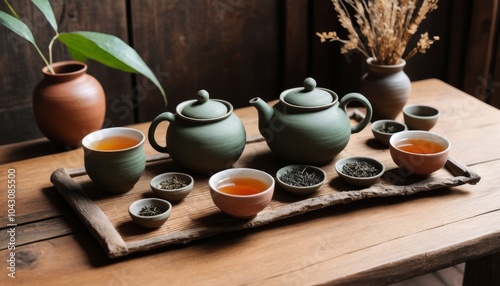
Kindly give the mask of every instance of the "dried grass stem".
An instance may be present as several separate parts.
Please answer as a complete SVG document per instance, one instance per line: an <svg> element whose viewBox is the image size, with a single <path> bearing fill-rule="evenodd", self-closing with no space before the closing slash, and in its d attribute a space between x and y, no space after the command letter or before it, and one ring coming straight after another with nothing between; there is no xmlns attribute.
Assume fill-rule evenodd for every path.
<svg viewBox="0 0 500 286"><path fill-rule="evenodd" d="M420 38L415 47L405 55L408 42L417 31L419 26L429 13L438 8L438 0L332 0L333 6L338 15L340 25L347 30L347 39L341 39L336 32L329 32L315 33L323 43L328 40L342 42L341 53L345 54L353 50L357 50L367 57L373 57L376 63L388 65L399 63L400 59L407 60L418 53L425 53L435 41L439 40L438 35L430 38L427 32L420 35ZM349 10L353 12L351 17Z"/></svg>

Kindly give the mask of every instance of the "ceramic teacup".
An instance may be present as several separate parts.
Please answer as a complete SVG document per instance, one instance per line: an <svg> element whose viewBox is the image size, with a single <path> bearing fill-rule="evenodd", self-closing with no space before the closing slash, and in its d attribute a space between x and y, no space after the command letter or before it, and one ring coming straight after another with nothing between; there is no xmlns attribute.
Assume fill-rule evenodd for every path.
<svg viewBox="0 0 500 286"><path fill-rule="evenodd" d="M412 130L423 130L427 131L431 129L436 123L439 117L440 113L437 109L430 106L422 105L410 105L403 108L404 121L408 128Z"/></svg>
<svg viewBox="0 0 500 286"><path fill-rule="evenodd" d="M110 193L125 193L132 189L143 173L145 166L146 159L144 149L144 145L145 137L143 133L135 129L122 127L114 127L112 128L102 129L89 134L82 139L82 143L84 151L84 158L85 168L90 179L103 190Z"/></svg>
<svg viewBox="0 0 500 286"><path fill-rule="evenodd" d="M417 130L411 131L404 131L394 134L390 139L390 154L393 160L406 175L427 176L440 169L444 166L447 161L451 144L448 139L441 135L427 131Z"/></svg>
<svg viewBox="0 0 500 286"><path fill-rule="evenodd" d="M223 212L233 217L243 219L249 219L256 216L259 212L266 208L272 200L275 184L274 178L270 175L260 170L248 168L234 168L221 171L211 176L209 180L210 192L214 204Z"/></svg>

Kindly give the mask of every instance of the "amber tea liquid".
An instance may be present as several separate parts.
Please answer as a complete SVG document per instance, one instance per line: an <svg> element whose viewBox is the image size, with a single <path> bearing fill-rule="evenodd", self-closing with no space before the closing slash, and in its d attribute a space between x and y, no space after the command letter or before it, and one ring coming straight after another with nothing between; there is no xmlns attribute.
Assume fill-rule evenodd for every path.
<svg viewBox="0 0 500 286"><path fill-rule="evenodd" d="M101 150L117 150L126 149L134 146L138 144L139 142L140 141L135 138L127 136L113 136L105 138L104 138L93 143L92 146L94 149Z"/></svg>
<svg viewBox="0 0 500 286"><path fill-rule="evenodd" d="M396 147L401 150L412 153L421 154L432 154L441 152L445 150L445 146L435 142L429 140L421 139L405 139L400 141L396 145Z"/></svg>
<svg viewBox="0 0 500 286"><path fill-rule="evenodd" d="M247 177L239 177L227 179L223 181L219 184L218 190L225 193L235 195L251 195L259 193L264 191L270 187L263 181L258 179Z"/></svg>

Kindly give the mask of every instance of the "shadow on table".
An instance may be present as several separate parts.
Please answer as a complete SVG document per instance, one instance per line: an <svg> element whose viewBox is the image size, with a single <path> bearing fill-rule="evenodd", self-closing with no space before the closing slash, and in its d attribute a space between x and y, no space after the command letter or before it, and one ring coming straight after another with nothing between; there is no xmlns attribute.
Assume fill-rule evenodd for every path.
<svg viewBox="0 0 500 286"><path fill-rule="evenodd" d="M32 140L29 141L1 146L2 148L2 156L0 156L0 164L3 164L33 158L70 151L63 148L56 147L53 143L49 141L45 138L40 139Z"/></svg>

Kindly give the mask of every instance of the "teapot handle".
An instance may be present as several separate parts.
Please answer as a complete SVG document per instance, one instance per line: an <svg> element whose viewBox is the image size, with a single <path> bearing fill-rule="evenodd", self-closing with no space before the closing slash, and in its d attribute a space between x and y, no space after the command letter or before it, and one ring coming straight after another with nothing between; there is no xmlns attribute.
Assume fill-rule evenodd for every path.
<svg viewBox="0 0 500 286"><path fill-rule="evenodd" d="M152 147L157 151L163 153L168 153L168 147L166 146L161 146L156 142L155 137L155 132L157 127L161 122L166 121L172 122L175 120L175 116L173 113L169 112L164 112L160 114L152 121L152 122L149 128L148 133L148 139Z"/></svg>
<svg viewBox="0 0 500 286"><path fill-rule="evenodd" d="M351 126L351 133L355 133L359 132L365 128L370 121L372 116L373 110L371 105L367 98L362 95L363 94L357 93L350 93L346 95L345 95L340 102L339 107L340 108L347 114L347 110L346 109L348 104L353 101L357 101L361 103L365 106L366 110L366 115L364 119L360 122L358 124L354 125Z"/></svg>

